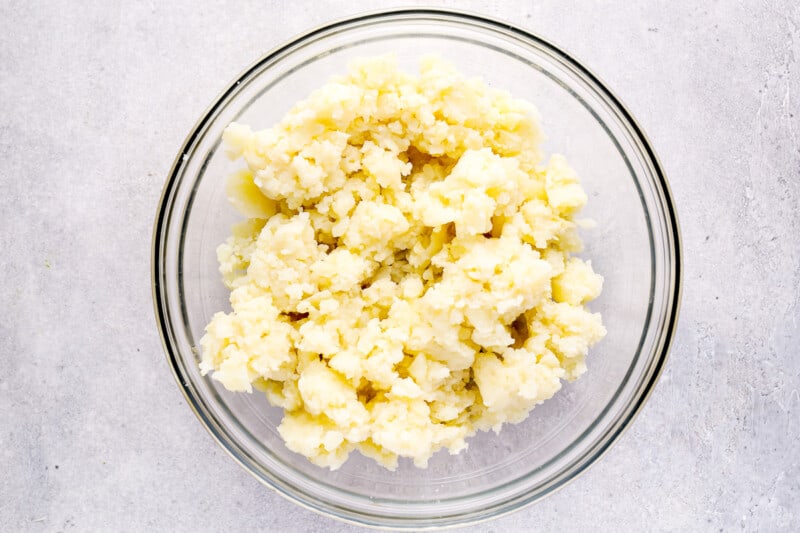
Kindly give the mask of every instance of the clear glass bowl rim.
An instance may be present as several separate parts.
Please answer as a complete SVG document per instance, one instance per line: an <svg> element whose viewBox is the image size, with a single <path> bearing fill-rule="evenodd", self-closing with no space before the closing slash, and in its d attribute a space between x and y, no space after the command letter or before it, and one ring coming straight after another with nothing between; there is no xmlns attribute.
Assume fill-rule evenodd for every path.
<svg viewBox="0 0 800 533"><path fill-rule="evenodd" d="M155 317L165 353L176 381L189 406L212 437L233 459L258 480L291 501L311 510L333 518L364 526L424 529L464 525L483 521L518 510L539 500L561 488L585 471L606 453L629 427L649 398L665 366L677 325L681 299L683 266L680 228L669 185L657 156L644 132L618 97L591 71L563 50L545 39L507 22L468 12L436 8L393 8L365 13L337 20L300 34L262 56L241 73L209 106L187 136L173 163L159 199L152 235L151 283ZM389 517L353 512L320 502L310 494L297 495L278 480L260 475L228 442L232 439L199 404L181 374L179 349L172 339L172 326L166 309L167 297L163 289L164 282L163 247L168 220L171 214L171 197L177 187L182 164L191 153L190 149L198 135L212 119L216 111L240 83L261 67L301 44L331 32L369 22L386 22L396 18L410 19L415 17L440 20L451 23L471 24L510 35L548 52L572 68L606 99L620 115L629 131L639 142L656 177L656 192L666 213L667 239L670 253L671 295L662 336L661 349L654 359L654 370L625 413L626 417L614 421L615 430L608 433L602 441L582 454L568 469L537 492L502 502L494 506L443 517L439 520Z"/></svg>

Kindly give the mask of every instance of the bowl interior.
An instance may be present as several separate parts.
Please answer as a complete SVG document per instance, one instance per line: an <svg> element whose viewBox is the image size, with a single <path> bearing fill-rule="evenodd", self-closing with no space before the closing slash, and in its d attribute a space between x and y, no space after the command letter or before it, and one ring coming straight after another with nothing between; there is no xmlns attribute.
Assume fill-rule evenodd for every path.
<svg viewBox="0 0 800 533"><path fill-rule="evenodd" d="M663 358L675 293L675 237L671 232L670 207L656 165L636 128L591 76L547 44L483 21L446 15L409 14L360 19L317 33L281 50L257 64L226 92L188 141L166 195L162 230L157 233L157 261L163 265L162 285L166 343L170 345L178 377L202 419L221 442L251 471L283 492L308 505L343 517L371 523L405 519L447 522L494 512L532 500L560 485L594 459L624 427L651 385ZM581 216L595 220L597 228L584 230L585 256L605 278L603 295L589 306L603 315L608 337L591 350L586 362L590 370L576 383L567 383L555 397L536 408L522 424L504 426L501 434L481 433L469 440L469 449L453 457L443 450L434 456L424 471L403 460L394 473L355 453L339 471L318 468L286 448L276 430L283 412L270 406L262 394L231 393L198 372L196 346L213 313L231 309L219 273L214 249L228 237L231 225L242 219L225 200L224 178L240 164L230 162L219 147L220 132L234 119L258 129L272 126L294 104L335 74L343 73L350 59L392 52L405 69L416 70L420 56L433 53L456 65L464 75L482 77L487 83L534 103L540 112L546 153L563 153L578 172L590 201Z"/></svg>

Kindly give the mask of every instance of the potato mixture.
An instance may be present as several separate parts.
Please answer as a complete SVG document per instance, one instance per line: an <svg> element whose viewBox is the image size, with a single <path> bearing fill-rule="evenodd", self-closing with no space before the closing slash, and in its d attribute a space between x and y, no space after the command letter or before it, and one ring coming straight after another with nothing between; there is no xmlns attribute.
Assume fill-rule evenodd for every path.
<svg viewBox="0 0 800 533"><path fill-rule="evenodd" d="M584 373L586 351L606 334L599 315L590 313L584 305L599 295L603 281L588 262L570 255L582 248L573 216L587 201L576 174L562 156L554 155L545 162L539 147L542 138L533 106L474 79L465 79L452 66L433 58L422 60L419 76L402 72L390 56L354 62L346 76L335 78L295 106L276 126L259 132L233 122L223 136L228 155L247 164L228 181L229 200L247 218L217 250L223 280L230 289L231 312L215 314L202 339L202 369L231 391L264 391L272 404L286 411L278 430L289 448L321 466L339 468L354 449L393 470L402 456L422 468L437 449L459 453L473 433L523 421L533 407L557 393L563 379L572 380Z"/></svg>

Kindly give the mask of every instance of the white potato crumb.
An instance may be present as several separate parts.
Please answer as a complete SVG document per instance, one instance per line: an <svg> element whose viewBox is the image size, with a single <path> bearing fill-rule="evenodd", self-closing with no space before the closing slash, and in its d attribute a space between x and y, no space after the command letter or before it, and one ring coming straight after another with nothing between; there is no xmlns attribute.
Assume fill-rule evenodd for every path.
<svg viewBox="0 0 800 533"><path fill-rule="evenodd" d="M418 77L401 72L391 56L356 61L346 76L335 78L294 107L274 128L256 132L246 125L231 123L223 137L227 155L244 160L247 168L232 175L226 191L232 204L247 218L217 250L223 280L231 290L231 312L215 314L202 339L201 369L232 391L263 391L271 403L286 410L279 431L289 448L321 466L339 468L354 449L393 470L401 456L422 468L439 448L459 453L473 433L523 421L533 407L557 393L563 379L574 380L586 370L584 359L590 346L606 335L600 317L584 307L601 293L602 279L588 263L570 254L582 249L574 216L588 200L574 171L560 154L544 162L539 148L541 137L534 107L475 79L464 79L452 66L433 58L424 59Z"/></svg>

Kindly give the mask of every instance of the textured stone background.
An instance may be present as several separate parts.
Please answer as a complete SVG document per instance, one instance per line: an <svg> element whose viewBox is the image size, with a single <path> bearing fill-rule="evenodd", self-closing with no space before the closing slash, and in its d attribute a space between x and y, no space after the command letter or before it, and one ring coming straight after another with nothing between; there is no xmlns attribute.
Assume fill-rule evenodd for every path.
<svg viewBox="0 0 800 533"><path fill-rule="evenodd" d="M0 2L0 437L0 523L5 531L206 530L356 531L286 502L256 482L218 448L185 404L166 364L152 315L149 256L152 220L164 178L187 131L225 84L262 53L300 31L358 10L341 1L305 3L271 0L237 2L225 7L195 2L27 2ZM540 530L575 531L695 530L797 531L800 527L800 173L800 7L795 1L623 2L461 0L447 3L506 19L561 44L601 76L628 105L651 138L670 179L683 227L686 274L681 321L667 370L640 418L604 459L563 491L516 514L475 527L474 531ZM371 9L398 4L372 0Z"/></svg>

